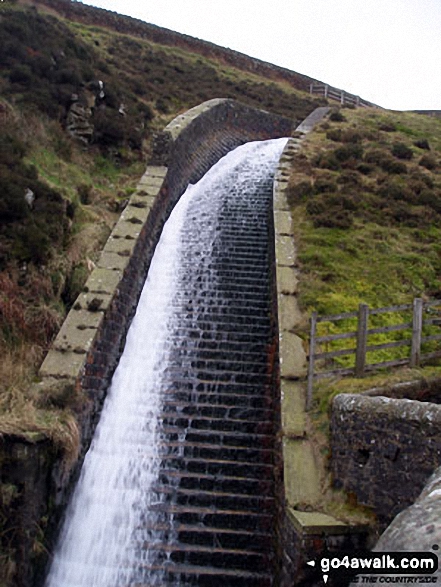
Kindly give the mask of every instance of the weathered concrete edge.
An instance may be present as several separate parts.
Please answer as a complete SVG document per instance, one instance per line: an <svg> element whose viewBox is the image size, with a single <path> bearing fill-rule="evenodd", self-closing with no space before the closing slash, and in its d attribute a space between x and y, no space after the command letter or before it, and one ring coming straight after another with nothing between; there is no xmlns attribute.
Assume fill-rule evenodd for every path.
<svg viewBox="0 0 441 587"><path fill-rule="evenodd" d="M329 112L329 108L320 108L315 111L297 128L296 137L289 139L281 156L275 175L273 196L278 316L280 372L280 384L282 415L283 452L286 508L287 516L293 525L296 532L303 536L327 534L338 535L347 534L364 530L361 526L351 526L318 511L301 511L295 508L306 506L313 510L321 495L321 480L307 432L307 421L305 409L305 387L304 380L307 370L307 357L304 343L298 332L305 320L298 307L297 298L298 271L294 232L290 208L287 197L289 176L292 163L306 136L323 117ZM288 475L292 475L295 468L296 486L305 486L293 491Z"/></svg>

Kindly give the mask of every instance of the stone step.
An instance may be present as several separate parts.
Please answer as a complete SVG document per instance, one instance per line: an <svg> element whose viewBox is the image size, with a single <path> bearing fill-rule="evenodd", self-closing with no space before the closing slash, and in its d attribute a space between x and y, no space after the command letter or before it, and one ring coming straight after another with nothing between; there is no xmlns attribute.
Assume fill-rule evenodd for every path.
<svg viewBox="0 0 441 587"><path fill-rule="evenodd" d="M178 417L202 417L214 419L224 419L251 422L255 421L259 422L272 420L274 416L274 410L244 407L243 406L213 405L201 404L173 401L169 401L163 407L163 414L168 415L174 414Z"/></svg>
<svg viewBox="0 0 441 587"><path fill-rule="evenodd" d="M247 531L269 532L274 528L274 520L273 516L268 514L234 510L219 510L215 511L211 508L170 505L168 504L160 504L151 506L150 511L156 512L156 518L159 523L166 521L172 516L176 523L181 524L199 524L215 528L249 530Z"/></svg>
<svg viewBox="0 0 441 587"><path fill-rule="evenodd" d="M275 503L275 498L259 495L240 495L216 491L207 491L183 489L179 487L175 488L165 485L161 485L155 484L151 490L154 496L158 496L158 501L166 501L181 506L192 506L212 508L214 510L238 510L256 512L274 513Z"/></svg>
<svg viewBox="0 0 441 587"><path fill-rule="evenodd" d="M163 440L157 448L159 458L165 455L168 457L199 459L240 462L267 464L274 465L274 451L270 449L257 447L228 446L216 445L213 443L205 443L186 440L185 441Z"/></svg>
<svg viewBox="0 0 441 587"><path fill-rule="evenodd" d="M179 483L180 489L186 489L198 491L216 491L230 493L236 495L271 495L273 488L273 479L252 478L230 475L225 475L219 476L212 473L197 473L173 469L163 469L159 474L158 479L158 483L164 485Z"/></svg>
<svg viewBox="0 0 441 587"><path fill-rule="evenodd" d="M211 381L216 383L220 382L242 384L271 384L272 380L272 374L266 374L252 373L211 369L196 368L192 369L180 368L177 366L172 366L164 368L163 377L164 381L182 378L189 378L189 380L195 380L208 382Z"/></svg>
<svg viewBox="0 0 441 587"><path fill-rule="evenodd" d="M199 359L195 357L183 356L175 356L169 358L170 364L170 368L174 370L178 368L185 370L203 370L213 372L219 371L237 373L247 373L256 375L259 374L266 375L268 370L268 366L265 361L262 360L257 362L245 361L236 361L225 359L212 360L208 359Z"/></svg>
<svg viewBox="0 0 441 587"><path fill-rule="evenodd" d="M233 394L207 393L191 391L175 391L165 395L164 405L173 404L176 402L191 404L205 404L213 406L256 408L259 409L274 409L275 400L270 397L265 396L259 396L240 394Z"/></svg>
<svg viewBox="0 0 441 587"><path fill-rule="evenodd" d="M184 439L189 442L195 442L217 444L224 446L253 447L257 447L263 449L273 449L274 443L274 439L272 435L257 434L253 434L230 431L196 430L196 431L189 430L183 431L175 427L165 427L159 438L164 441L178 441Z"/></svg>
<svg viewBox="0 0 441 587"><path fill-rule="evenodd" d="M179 372L175 377L171 378L164 375L161 380L168 394L173 390L180 389L192 390L210 393L233 393L257 396L267 396L271 395L271 384L260 380L256 383L240 383L228 381L220 381L206 380L195 377L187 376L183 377Z"/></svg>

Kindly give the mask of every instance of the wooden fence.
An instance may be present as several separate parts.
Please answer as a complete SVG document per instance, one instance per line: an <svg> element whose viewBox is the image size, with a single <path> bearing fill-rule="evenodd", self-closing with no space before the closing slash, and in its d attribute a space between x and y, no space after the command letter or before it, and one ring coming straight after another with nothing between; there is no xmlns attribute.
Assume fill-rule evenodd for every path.
<svg viewBox="0 0 441 587"><path fill-rule="evenodd" d="M344 91L322 83L314 82L310 84L310 94L317 94L329 99L338 101L342 105L352 105L358 107L372 107L379 108L376 105Z"/></svg>
<svg viewBox="0 0 441 587"><path fill-rule="evenodd" d="M306 408L310 409L312 403L313 389L313 383L315 379L332 376L354 375L358 377L372 370L397 366L408 364L412 367L418 367L422 360L427 360L441 356L441 349L431 350L422 354L422 344L441 340L441 334L436 333L441 325L441 310L436 309L436 305L441 309L441 300L424 301L420 298L415 298L412 304L400 305L376 309L371 309L365 304L360 304L358 311L328 316L318 316L316 312L311 316L308 380ZM367 359L367 353L406 346L410 348L404 357L368 364ZM337 334L318 335L319 324L326 322L334 324L343 320L352 320L356 325L355 329L348 332L341 332ZM369 317L401 312L401 318L407 314L411 320L369 329ZM402 338L378 344L369 344L369 336L395 333L408 330ZM331 360L348 355L355 355L354 365L350 367L327 369ZM346 348L322 352L317 352L317 347L337 343L349 339L355 339L355 346L351 348ZM317 361L324 363L325 370L317 370Z"/></svg>

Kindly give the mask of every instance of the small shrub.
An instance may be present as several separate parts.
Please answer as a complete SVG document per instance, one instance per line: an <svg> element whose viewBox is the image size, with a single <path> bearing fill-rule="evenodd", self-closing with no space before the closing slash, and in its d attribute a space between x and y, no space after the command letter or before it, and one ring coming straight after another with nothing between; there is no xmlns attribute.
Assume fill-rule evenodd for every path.
<svg viewBox="0 0 441 587"><path fill-rule="evenodd" d="M343 170L339 176L337 180L339 184L342 184L346 186L357 187L361 185L362 183L360 175L357 171L353 170Z"/></svg>
<svg viewBox="0 0 441 587"><path fill-rule="evenodd" d="M431 154L426 154L421 157L421 158L419 162L419 165L431 171L435 170L438 166L438 163L436 157Z"/></svg>
<svg viewBox="0 0 441 587"><path fill-rule="evenodd" d="M331 129L326 132L326 138L335 142L341 142L342 138L342 131L341 129L337 129L333 128L335 129Z"/></svg>
<svg viewBox="0 0 441 587"><path fill-rule="evenodd" d="M156 108L160 113L164 114L168 114L170 111L170 101L165 97L160 96L156 101Z"/></svg>
<svg viewBox="0 0 441 587"><path fill-rule="evenodd" d="M288 203L292 206L304 200L313 193L313 189L312 185L310 181L302 181L288 186L287 197Z"/></svg>
<svg viewBox="0 0 441 587"><path fill-rule="evenodd" d="M392 151L391 151L394 156L400 159L406 160L410 160L413 156L413 152L411 148L406 145L405 143L397 142L393 144Z"/></svg>
<svg viewBox="0 0 441 587"><path fill-rule="evenodd" d="M362 158L363 154L363 148L361 145L354 143L350 143L342 146L334 150L334 154L337 160L341 162L345 162L351 159L357 160Z"/></svg>
<svg viewBox="0 0 441 587"><path fill-rule="evenodd" d="M333 108L329 116L329 120L333 122L345 122L346 118L343 114L339 108Z"/></svg>
<svg viewBox="0 0 441 587"><path fill-rule="evenodd" d="M414 142L414 145L419 148L425 150L430 150L430 145L427 139L422 139Z"/></svg>
<svg viewBox="0 0 441 587"><path fill-rule="evenodd" d="M9 81L12 83L16 83L22 85L26 87L30 87L32 83L33 77L32 72L29 66L20 64L13 67L10 72L9 77Z"/></svg>
<svg viewBox="0 0 441 587"><path fill-rule="evenodd" d="M404 163L393 158L390 153L383 149L378 148L374 148L366 152L364 159L365 163L375 164L386 172L396 174L407 173L407 167Z"/></svg>
<svg viewBox="0 0 441 587"><path fill-rule="evenodd" d="M424 188L419 195L419 203L428 206L438 213L441 213L441 192L438 190L433 190L428 188Z"/></svg>
<svg viewBox="0 0 441 587"><path fill-rule="evenodd" d="M325 152L318 155L314 162L316 166L322 169L327 169L337 171L341 169L341 164L333 152Z"/></svg>
<svg viewBox="0 0 441 587"><path fill-rule="evenodd" d="M406 202L411 204L415 204L419 201L416 195L404 182L398 181L392 177L382 184L378 190L378 194L386 200L392 199L394 200Z"/></svg>
<svg viewBox="0 0 441 587"><path fill-rule="evenodd" d="M325 213L318 215L313 218L313 223L314 227L319 228L327 228L348 229L352 227L353 222L351 214L347 211L342 209L332 213L333 214Z"/></svg>
<svg viewBox="0 0 441 587"><path fill-rule="evenodd" d="M331 178L324 177L320 177L315 180L314 186L314 190L316 194L328 192L332 193L337 191L338 189L337 183Z"/></svg>
<svg viewBox="0 0 441 587"><path fill-rule="evenodd" d="M397 127L396 126L393 122L387 121L388 122L384 122L379 125L379 130L386 132L395 132L397 131Z"/></svg>
<svg viewBox="0 0 441 587"><path fill-rule="evenodd" d="M359 132L354 129L346 129L342 134L341 138L342 142L347 143L361 143L363 137L362 136Z"/></svg>
<svg viewBox="0 0 441 587"><path fill-rule="evenodd" d="M355 169L364 175L368 175L374 171L375 170L375 166L371 164L364 162L360 162L356 167Z"/></svg>
<svg viewBox="0 0 441 587"><path fill-rule="evenodd" d="M120 116L118 112L114 110L100 108L94 115L93 119L94 127L94 132L93 139L95 143L104 146L119 146L123 144L125 136L126 126L124 118Z"/></svg>
<svg viewBox="0 0 441 587"><path fill-rule="evenodd" d="M92 186L88 184L79 184L81 185L77 186L77 191L81 204L87 205L91 203L91 196Z"/></svg>

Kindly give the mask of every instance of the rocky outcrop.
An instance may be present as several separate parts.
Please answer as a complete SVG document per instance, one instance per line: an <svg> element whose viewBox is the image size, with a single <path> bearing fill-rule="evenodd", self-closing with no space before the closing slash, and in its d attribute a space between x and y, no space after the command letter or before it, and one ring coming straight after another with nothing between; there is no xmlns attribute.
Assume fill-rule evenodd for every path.
<svg viewBox="0 0 441 587"><path fill-rule="evenodd" d="M439 467L430 478L416 502L399 514L385 531L375 546L374 551L383 552L435 552L438 557L438 570L433 574L428 576L440 583L441 571L439 548L441 544L441 467ZM377 582L381 583L381 576L376 574ZM388 575L388 582L392 582L393 577ZM359 585L360 581L351 585Z"/></svg>
<svg viewBox="0 0 441 587"><path fill-rule="evenodd" d="M74 101L68 111L66 122L66 130L72 137L80 140L85 143L89 143L91 140L93 135L94 129L92 122L92 109L78 101Z"/></svg>

